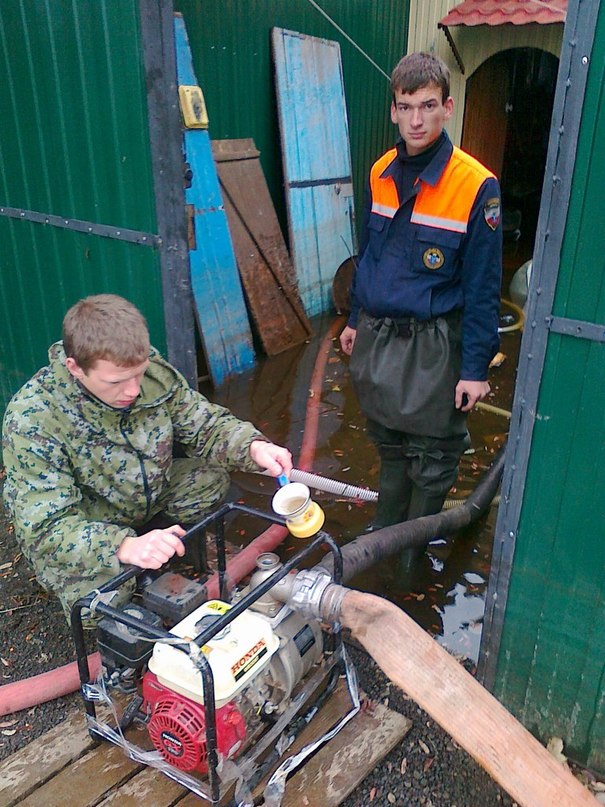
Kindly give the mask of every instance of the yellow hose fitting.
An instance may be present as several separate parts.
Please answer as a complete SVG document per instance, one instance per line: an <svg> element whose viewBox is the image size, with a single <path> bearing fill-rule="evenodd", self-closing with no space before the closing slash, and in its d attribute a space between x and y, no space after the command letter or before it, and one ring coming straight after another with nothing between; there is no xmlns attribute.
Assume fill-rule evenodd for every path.
<svg viewBox="0 0 605 807"><path fill-rule="evenodd" d="M321 528L325 520L325 514L318 504L311 500L309 488L301 483L293 482L283 486L273 495L272 506L275 513L286 518L286 525L290 533L295 537L306 538L316 534Z"/></svg>

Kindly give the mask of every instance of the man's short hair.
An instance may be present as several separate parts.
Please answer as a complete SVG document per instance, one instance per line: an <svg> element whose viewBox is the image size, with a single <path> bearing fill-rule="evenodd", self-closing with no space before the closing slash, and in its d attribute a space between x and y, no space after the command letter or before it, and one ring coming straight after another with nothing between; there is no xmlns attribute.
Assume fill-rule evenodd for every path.
<svg viewBox="0 0 605 807"><path fill-rule="evenodd" d="M442 103L450 96L450 72L443 60L434 54L426 52L416 52L403 57L393 70L391 77L391 88L394 98L396 92L400 91L407 94L411 94L431 84L436 84L442 91Z"/></svg>
<svg viewBox="0 0 605 807"><path fill-rule="evenodd" d="M149 332L145 318L134 305L122 297L111 294L101 294L83 298L71 307L66 314L63 321L63 345L67 357L72 357L83 370L91 369L97 360L101 359L112 362L121 367L133 367L142 363L148 358L150 350Z"/></svg>

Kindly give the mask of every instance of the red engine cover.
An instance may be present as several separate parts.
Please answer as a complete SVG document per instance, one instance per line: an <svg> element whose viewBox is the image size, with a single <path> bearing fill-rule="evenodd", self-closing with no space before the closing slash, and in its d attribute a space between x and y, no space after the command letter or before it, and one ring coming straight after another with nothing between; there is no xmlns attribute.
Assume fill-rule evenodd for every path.
<svg viewBox="0 0 605 807"><path fill-rule="evenodd" d="M205 707L177 693L160 683L155 675L148 671L143 678L143 705L151 714L148 726L149 735L155 747L170 764L183 771L197 771L204 774L208 772L206 738ZM225 757L234 757L242 746L246 735L245 719L232 701L216 710L217 749L219 754Z"/></svg>

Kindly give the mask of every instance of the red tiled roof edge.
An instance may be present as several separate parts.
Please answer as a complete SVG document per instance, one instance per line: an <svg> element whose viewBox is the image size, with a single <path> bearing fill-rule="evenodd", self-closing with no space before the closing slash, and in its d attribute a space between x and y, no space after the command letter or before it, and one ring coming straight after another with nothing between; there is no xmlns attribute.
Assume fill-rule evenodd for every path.
<svg viewBox="0 0 605 807"><path fill-rule="evenodd" d="M485 25L495 26L505 24L522 25L532 23L543 24L564 23L567 9L567 0L465 0L452 9L448 13L440 22L441 26L464 25L468 26Z"/></svg>

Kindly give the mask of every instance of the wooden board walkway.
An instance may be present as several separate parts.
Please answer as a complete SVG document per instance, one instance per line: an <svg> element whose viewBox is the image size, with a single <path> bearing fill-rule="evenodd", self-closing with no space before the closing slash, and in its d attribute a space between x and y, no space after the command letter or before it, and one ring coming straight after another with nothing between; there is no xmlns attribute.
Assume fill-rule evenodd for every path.
<svg viewBox="0 0 605 807"><path fill-rule="evenodd" d="M83 710L75 710L68 719L0 764L0 807L66 807L111 807L134 807L144 803L146 807L196 807L207 802L154 769L136 764L128 758L120 748L110 743L95 744L86 730ZM352 719L333 740L328 743L288 780L283 807L336 807L349 795L384 756L402 740L412 724L409 720L378 703L373 710L363 710ZM323 733L350 709L350 701L343 681L289 751L290 755Z"/></svg>

